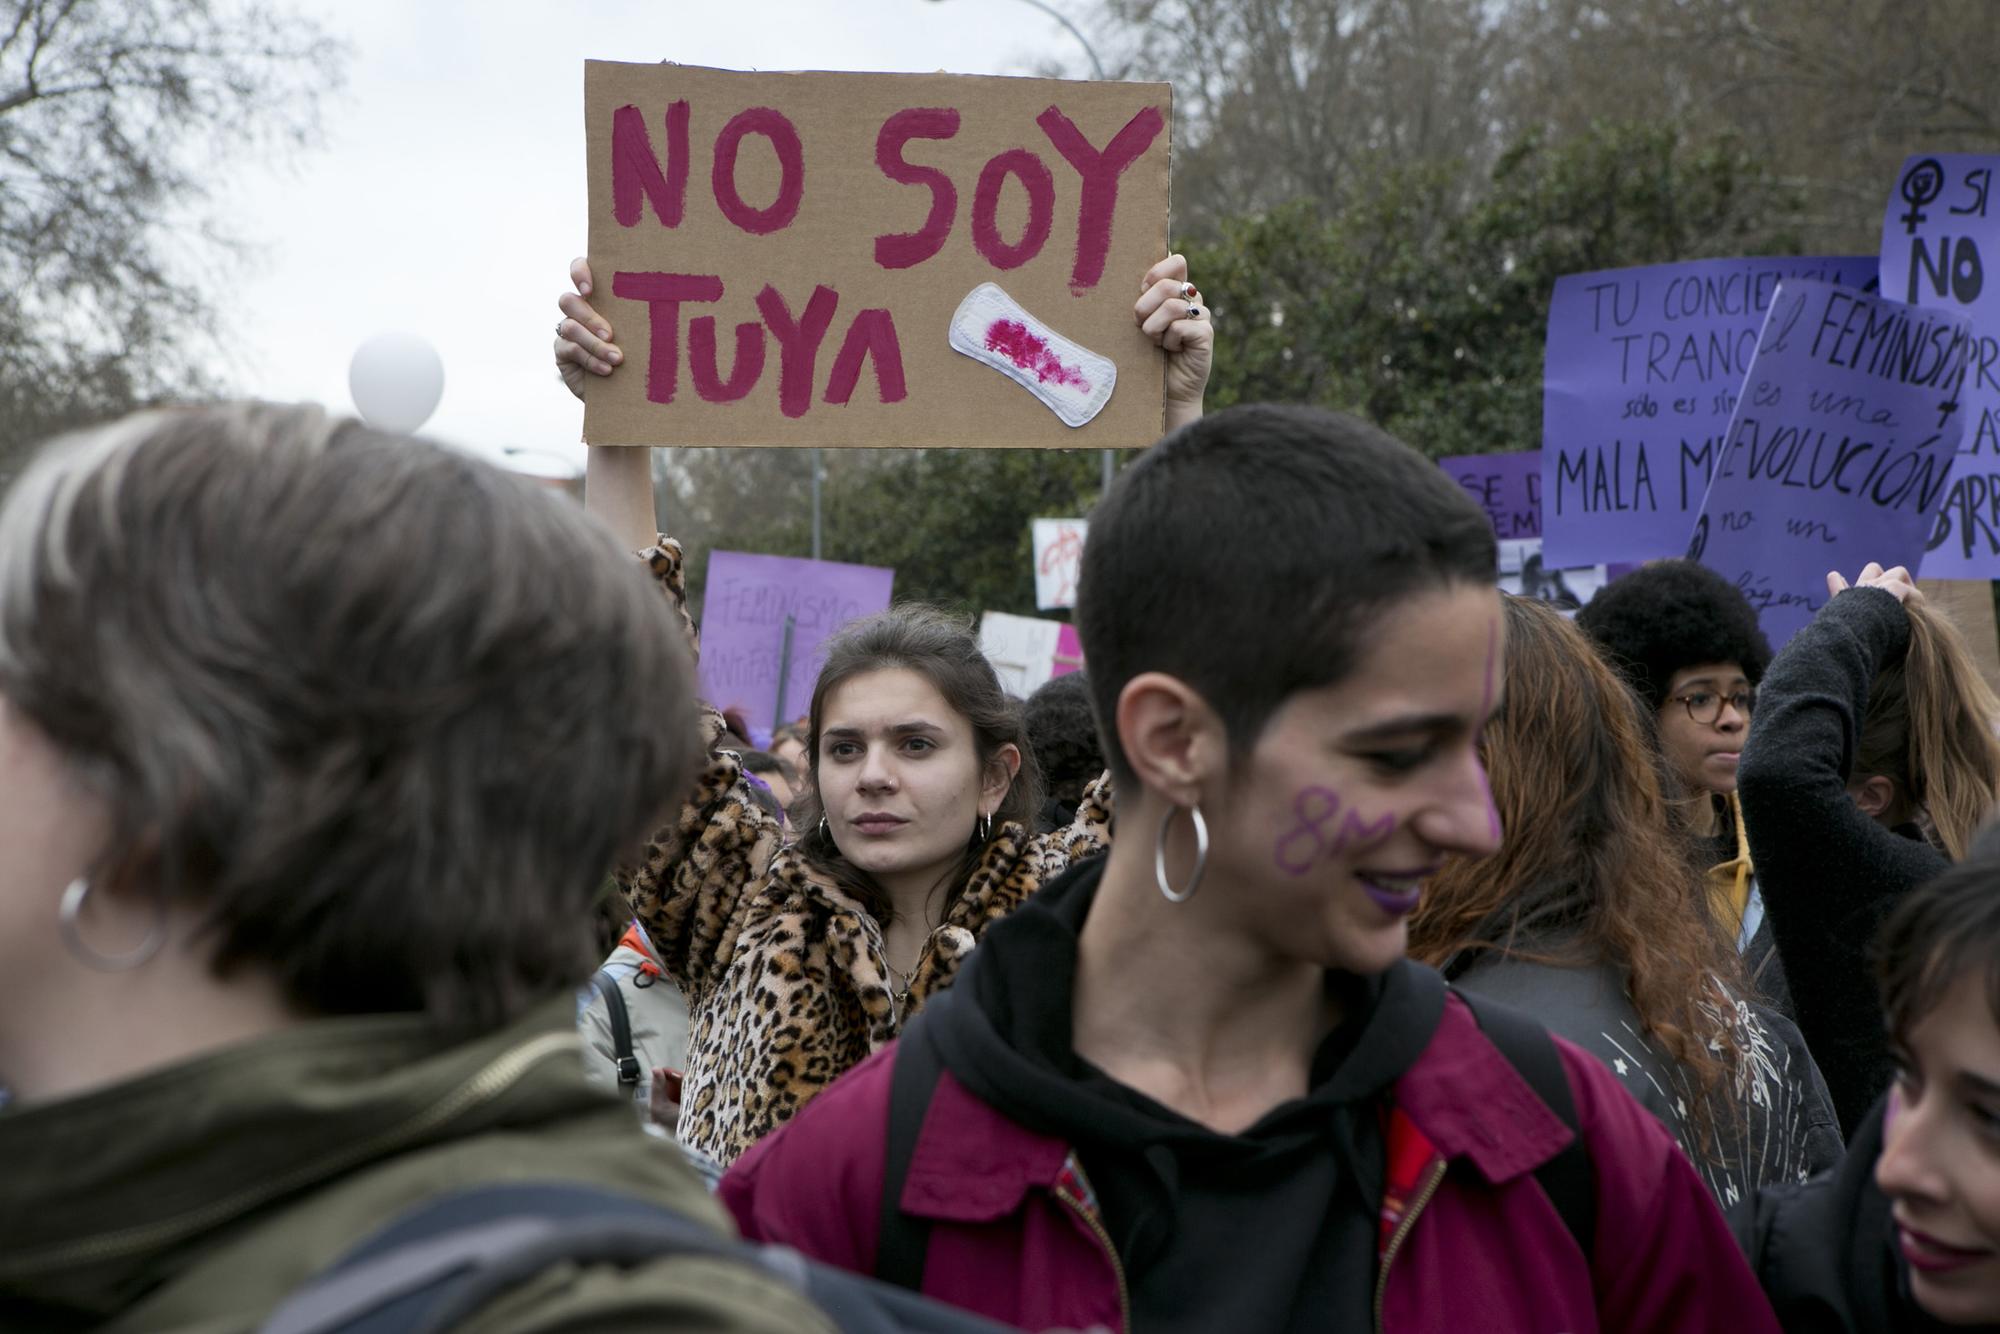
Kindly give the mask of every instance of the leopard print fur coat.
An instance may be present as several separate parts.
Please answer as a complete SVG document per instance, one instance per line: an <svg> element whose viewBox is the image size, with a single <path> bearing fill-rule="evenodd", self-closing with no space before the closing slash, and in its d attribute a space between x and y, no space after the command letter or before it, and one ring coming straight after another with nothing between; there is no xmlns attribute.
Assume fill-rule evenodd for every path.
<svg viewBox="0 0 2000 1334"><path fill-rule="evenodd" d="M901 1022L951 982L984 929L1077 861L1109 847L1109 783L1101 779L1087 794L1071 826L1035 836L1015 822L997 827L965 890L933 932L901 998L895 994L886 961L883 929L864 907L782 840L781 824L755 801L735 753L713 748L708 765L678 814L649 841L636 865L620 869L619 880L664 966L688 998L692 1029L677 1136L684 1144L724 1164L786 1120L825 1086L895 1037ZM644 555L662 588L685 616L680 548L666 538ZM711 746L722 725L710 709L708 727Z"/></svg>

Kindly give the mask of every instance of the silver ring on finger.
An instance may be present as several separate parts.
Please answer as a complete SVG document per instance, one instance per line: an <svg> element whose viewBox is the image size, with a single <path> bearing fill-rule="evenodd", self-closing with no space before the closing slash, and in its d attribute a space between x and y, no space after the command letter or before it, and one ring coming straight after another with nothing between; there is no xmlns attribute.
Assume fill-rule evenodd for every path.
<svg viewBox="0 0 2000 1334"><path fill-rule="evenodd" d="M564 328L568 321L566 318L558 321L555 327L556 334L559 338L564 336Z"/></svg>

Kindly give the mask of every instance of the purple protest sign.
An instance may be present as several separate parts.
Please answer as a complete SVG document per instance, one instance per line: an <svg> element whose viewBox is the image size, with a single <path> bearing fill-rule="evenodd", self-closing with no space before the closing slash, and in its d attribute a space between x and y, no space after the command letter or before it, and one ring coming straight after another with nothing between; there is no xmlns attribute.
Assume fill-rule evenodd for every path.
<svg viewBox="0 0 2000 1334"><path fill-rule="evenodd" d="M1705 491L1771 296L1780 280L1813 279L1860 287L1874 283L1878 262L1870 257L1764 258L1693 261L1571 275L1558 279L1551 301L1545 357L1542 500L1545 557L1550 564L1566 566L1653 559L1681 552Z"/></svg>
<svg viewBox="0 0 2000 1334"><path fill-rule="evenodd" d="M1541 451L1532 450L1496 454L1440 458L1439 466L1483 506L1493 524L1497 540L1541 537Z"/></svg>
<svg viewBox="0 0 2000 1334"><path fill-rule="evenodd" d="M1959 400L1971 341L1969 320L1956 312L1928 310L1822 282L1785 282L1775 297L1687 552L1744 590L1774 647L1805 626L1826 597L1825 575L1831 570L1853 571L1868 561L1916 566L1943 499L1966 418Z"/></svg>
<svg viewBox="0 0 2000 1334"><path fill-rule="evenodd" d="M710 554L703 603L699 676L705 697L717 708L741 707L756 725L773 724L806 714L821 663L820 646L835 631L850 621L888 608L894 574L892 569L716 550ZM779 716L779 674L788 617L792 619L791 659L784 692L783 717Z"/></svg>
<svg viewBox="0 0 2000 1334"><path fill-rule="evenodd" d="M1988 283L1983 272L1983 256L2000 255L2000 207L1990 199L2000 155L1943 154L1906 159L1888 202L1883 225L1881 259L1884 294L1922 307L1958 311L1971 318L1974 336L1964 396L1966 426L1950 487L1923 560L1922 573L1926 578L2000 578L2000 274Z"/></svg>

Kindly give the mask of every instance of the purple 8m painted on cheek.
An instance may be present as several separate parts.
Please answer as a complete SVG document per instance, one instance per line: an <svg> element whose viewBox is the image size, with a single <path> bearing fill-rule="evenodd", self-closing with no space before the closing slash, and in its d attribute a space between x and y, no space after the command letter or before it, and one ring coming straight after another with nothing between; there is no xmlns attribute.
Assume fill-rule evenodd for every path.
<svg viewBox="0 0 2000 1334"><path fill-rule="evenodd" d="M1325 828L1342 812L1343 800L1337 792L1324 787L1310 786L1300 790L1292 807L1300 823L1279 839L1274 850L1274 863L1282 872L1295 877L1303 875L1322 859L1341 853L1357 834L1366 842L1386 837L1397 824L1393 815L1384 815L1371 823L1350 809L1343 816L1338 833L1329 841Z"/></svg>

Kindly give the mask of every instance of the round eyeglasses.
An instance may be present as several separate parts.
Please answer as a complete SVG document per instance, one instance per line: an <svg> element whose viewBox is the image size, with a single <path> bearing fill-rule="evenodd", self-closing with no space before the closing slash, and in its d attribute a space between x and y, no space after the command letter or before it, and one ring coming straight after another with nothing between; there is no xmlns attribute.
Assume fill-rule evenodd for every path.
<svg viewBox="0 0 2000 1334"><path fill-rule="evenodd" d="M1714 691L1700 690L1687 692L1671 697L1684 706L1691 720L1698 725L1712 726L1719 722L1725 704L1734 708L1739 715L1748 719L1756 702L1754 688L1743 688L1726 695Z"/></svg>

